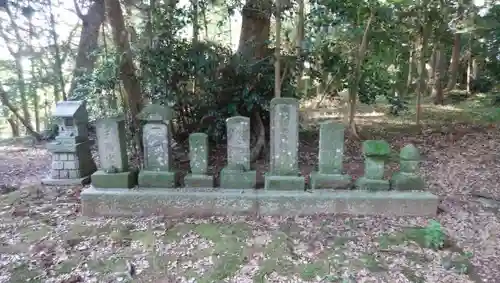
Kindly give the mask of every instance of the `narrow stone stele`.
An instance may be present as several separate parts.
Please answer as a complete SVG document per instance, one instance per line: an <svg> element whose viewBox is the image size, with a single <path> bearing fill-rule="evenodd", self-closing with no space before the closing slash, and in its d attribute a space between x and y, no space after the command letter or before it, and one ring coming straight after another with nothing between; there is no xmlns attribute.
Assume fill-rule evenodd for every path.
<svg viewBox="0 0 500 283"><path fill-rule="evenodd" d="M293 98L273 98L270 104L271 118L270 143L270 166L269 171L265 175L265 190L304 190L305 186L305 179L300 173L298 164L299 122L299 104L297 99Z"/></svg>
<svg viewBox="0 0 500 283"><path fill-rule="evenodd" d="M311 189L348 189L352 181L352 176L343 173L344 138L345 126L341 123L328 121L320 124L319 158L318 170L311 173L310 179Z"/></svg>
<svg viewBox="0 0 500 283"><path fill-rule="evenodd" d="M139 115L139 119L147 121L143 128L144 162L144 168L139 172L138 179L138 185L140 189L155 188L175 188L179 182L179 171L173 171L171 157L170 147L171 139L168 124L172 117L172 109L160 105L152 104L145 107Z"/></svg>
<svg viewBox="0 0 500 283"><path fill-rule="evenodd" d="M94 188L101 189L134 188L137 184L137 175L135 171L129 170L128 162L128 158L126 150L126 140L124 118L107 118L99 120L96 124L96 131L98 146L98 150L101 168L91 176L91 183Z"/></svg>
<svg viewBox="0 0 500 283"><path fill-rule="evenodd" d="M227 130L227 164L220 172L220 188L237 189L246 189L255 188L256 182L256 170L250 170L250 120L248 117L238 116L231 117L226 120Z"/></svg>
<svg viewBox="0 0 500 283"><path fill-rule="evenodd" d="M189 136L189 147L190 165L191 173L186 175L184 178L184 186L194 188L210 188L214 187L214 177L208 174L208 135L204 133L194 133Z"/></svg>

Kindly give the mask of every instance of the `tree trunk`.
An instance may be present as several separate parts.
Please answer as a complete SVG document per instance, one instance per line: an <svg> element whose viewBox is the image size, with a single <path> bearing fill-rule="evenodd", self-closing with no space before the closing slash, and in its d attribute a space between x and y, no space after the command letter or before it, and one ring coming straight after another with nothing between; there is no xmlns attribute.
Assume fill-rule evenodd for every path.
<svg viewBox="0 0 500 283"><path fill-rule="evenodd" d="M268 52L268 43L270 32L270 20L272 12L272 4L271 0L247 0L242 10L242 22L237 54L249 61L255 61L266 57ZM261 109L258 107L253 107L252 124L254 128L253 132L256 134L256 141L251 150L251 162L254 162L260 155L266 143L265 136L265 127L260 113Z"/></svg>
<svg viewBox="0 0 500 283"><path fill-rule="evenodd" d="M405 97L410 91L411 86L413 81L413 74L414 56L413 48L414 47L410 46L409 54L408 69L408 73L406 83L405 93Z"/></svg>
<svg viewBox="0 0 500 283"><path fill-rule="evenodd" d="M54 96L55 102L60 101L61 97L59 96L61 92L63 100L66 100L67 98L65 91L65 85L64 78L62 70L62 59L60 50L59 45L57 33L55 27L55 19L52 8L52 1L48 0L49 9L50 17L50 32L53 42L54 53L55 61L54 68L59 80L59 84L54 84L55 89L54 92L55 98Z"/></svg>
<svg viewBox="0 0 500 283"><path fill-rule="evenodd" d="M9 124L11 129L12 137L18 137L20 136L19 125L15 119L13 118L8 118L7 121Z"/></svg>
<svg viewBox="0 0 500 283"><path fill-rule="evenodd" d="M297 85L297 91L303 91L303 85L302 81L304 65L302 58L302 44L304 40L304 0L298 0L298 5L299 5L297 17L297 32L296 45L297 69L296 83Z"/></svg>
<svg viewBox="0 0 500 283"><path fill-rule="evenodd" d="M94 54L98 47L98 40L100 27L104 21L104 0L94 0L88 11L85 15L82 14L77 2L74 0L75 8L79 17L82 21L82 27L78 49L72 76L72 79L68 93L69 97L75 97L74 91L76 90L81 76L90 73L94 70L96 59L96 55ZM86 96L84 94L77 96Z"/></svg>
<svg viewBox="0 0 500 283"><path fill-rule="evenodd" d="M440 46L436 48L436 55L434 69L435 70L434 77L433 79L434 83L432 91L432 97L434 101L434 104L441 104L441 106L444 102L444 96L443 83L442 74L444 71L445 59L445 55L443 51L442 53L442 46Z"/></svg>
<svg viewBox="0 0 500 283"><path fill-rule="evenodd" d="M370 27L375 15L375 11L372 9L364 30L363 36L358 49L357 56L355 56L355 68L354 72L350 81L349 90L349 117L348 121L350 129L356 138L361 139L355 121L357 95L361 78L361 70L365 55L368 43L368 35Z"/></svg>
<svg viewBox="0 0 500 283"><path fill-rule="evenodd" d="M10 101L7 93L0 84L0 102L10 110L14 115L23 125L26 129L28 133L32 136L38 141L42 139L41 135L34 130L32 126L25 118L20 115L18 110Z"/></svg>
<svg viewBox="0 0 500 283"><path fill-rule="evenodd" d="M428 40L431 32L432 24L426 12L424 10L422 20L423 22L422 31L420 35L421 39L420 42L421 44L418 56L418 73L419 77L417 90L416 95L417 99L416 100L416 124L420 126L421 114L421 97L425 90L425 73L426 75L425 69L426 53L428 45ZM425 1L423 6L426 7L427 1Z"/></svg>
<svg viewBox="0 0 500 283"><path fill-rule="evenodd" d="M460 34L455 32L454 36L454 40L451 60L449 68L449 79L446 87L446 91L448 91L453 90L456 84L459 67L460 57L460 51L461 47L460 40Z"/></svg>
<svg viewBox="0 0 500 283"><path fill-rule="evenodd" d="M113 38L114 43L119 54L122 54L120 62L120 78L122 82L127 102L131 117L132 129L135 133L135 142L139 150L138 153L140 155L142 151L141 136L141 129L139 121L137 117L142 107L142 96L140 83L135 73L135 68L128 38L127 32L125 28L124 20L119 0L106 0L106 10L110 24L112 28Z"/></svg>
<svg viewBox="0 0 500 283"><path fill-rule="evenodd" d="M281 0L276 0L276 12L275 17L276 21L275 26L275 40L276 38L275 47L275 56L274 60L275 66L275 98L281 97L281 69L280 65L281 57Z"/></svg>

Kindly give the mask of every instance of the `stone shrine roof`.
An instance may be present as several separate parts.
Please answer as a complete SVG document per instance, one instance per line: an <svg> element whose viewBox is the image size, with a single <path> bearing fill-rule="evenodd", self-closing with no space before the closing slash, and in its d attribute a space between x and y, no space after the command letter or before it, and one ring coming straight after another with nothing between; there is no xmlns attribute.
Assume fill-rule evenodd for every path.
<svg viewBox="0 0 500 283"><path fill-rule="evenodd" d="M56 104L56 107L53 113L52 112L52 117L68 118L87 119L88 115L85 109L85 101L61 101Z"/></svg>

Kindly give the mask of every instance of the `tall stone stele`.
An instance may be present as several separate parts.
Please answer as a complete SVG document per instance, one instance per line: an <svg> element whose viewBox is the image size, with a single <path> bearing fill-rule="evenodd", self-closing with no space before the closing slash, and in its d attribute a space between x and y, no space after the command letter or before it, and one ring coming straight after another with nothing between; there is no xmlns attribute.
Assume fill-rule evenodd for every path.
<svg viewBox="0 0 500 283"><path fill-rule="evenodd" d="M269 171L265 175L265 189L270 190L304 190L305 184L305 178L300 175L298 162L299 128L299 103L297 99L293 98L273 98L270 104L271 119L270 140L270 166Z"/></svg>
<svg viewBox="0 0 500 283"><path fill-rule="evenodd" d="M120 188L133 188L137 183L137 175L135 171L129 170L128 159L126 148L125 122L122 116L115 118L105 118L96 122L96 130L99 156L100 160L100 169L91 175L91 182L93 187L97 189Z"/></svg>
<svg viewBox="0 0 500 283"><path fill-rule="evenodd" d="M345 126L341 123L328 121L320 124L319 158L318 171L312 172L310 178L311 189L347 189L351 183L352 179L351 176L342 173L343 169L344 139Z"/></svg>
<svg viewBox="0 0 500 283"><path fill-rule="evenodd" d="M190 167L191 173L187 174L184 178L184 183L185 187L198 188L210 188L214 187L214 177L208 174L208 158L209 150L208 139L208 135L204 133L192 133L189 137L189 149Z"/></svg>
<svg viewBox="0 0 500 283"><path fill-rule="evenodd" d="M250 188L254 188L256 184L256 171L250 169L250 120L248 117L238 116L231 117L226 120L227 130L227 165L220 171L220 186L223 188L241 189Z"/></svg>
<svg viewBox="0 0 500 283"><path fill-rule="evenodd" d="M172 110L168 107L155 104L151 104L143 108L139 115L139 119L147 121L143 128L144 164L144 168L139 172L138 181L139 188L172 188L176 187L178 179L178 172L172 171L172 166L170 150L171 139L168 124L172 117Z"/></svg>
<svg viewBox="0 0 500 283"><path fill-rule="evenodd" d="M58 134L54 141L48 144L47 148L52 154L52 161L50 175L43 179L42 183L48 185L71 185L80 184L88 179L92 173L96 172L96 166L92 158L90 149L91 143L88 138L88 113L86 109L85 101L63 101L56 104L56 108L52 115L58 126Z"/></svg>
<svg viewBox="0 0 500 283"><path fill-rule="evenodd" d="M419 173L419 165L421 158L419 150L412 144L408 144L400 150L400 170L392 176L392 185L393 189L403 191L419 191L424 190L425 186L425 182Z"/></svg>
<svg viewBox="0 0 500 283"><path fill-rule="evenodd" d="M389 180L384 180L383 178L385 170L385 162L390 156L391 151L388 143L383 140L364 140L362 147L365 161L364 176L356 180L356 187L361 190L380 191L385 191L390 189L390 184Z"/></svg>

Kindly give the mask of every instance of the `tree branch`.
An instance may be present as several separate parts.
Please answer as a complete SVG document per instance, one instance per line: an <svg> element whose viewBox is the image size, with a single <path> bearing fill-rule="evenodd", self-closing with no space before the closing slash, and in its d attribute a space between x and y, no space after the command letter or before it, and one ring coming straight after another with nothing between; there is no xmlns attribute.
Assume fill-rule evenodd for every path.
<svg viewBox="0 0 500 283"><path fill-rule="evenodd" d="M87 20L86 19L86 16L82 13L80 8L77 2L77 0L72 1L74 2L75 11L78 17L83 21Z"/></svg>

